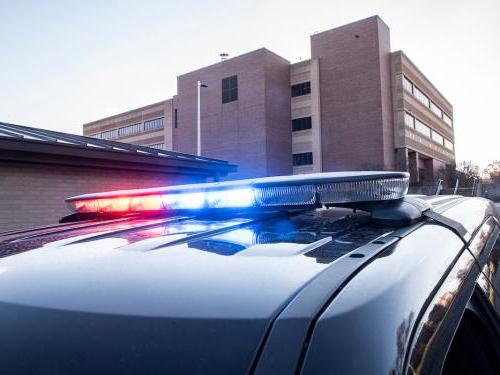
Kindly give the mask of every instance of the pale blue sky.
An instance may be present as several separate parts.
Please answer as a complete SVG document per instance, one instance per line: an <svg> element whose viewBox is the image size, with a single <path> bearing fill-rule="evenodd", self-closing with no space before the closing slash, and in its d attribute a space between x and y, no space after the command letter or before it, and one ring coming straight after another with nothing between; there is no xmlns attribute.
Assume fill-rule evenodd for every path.
<svg viewBox="0 0 500 375"><path fill-rule="evenodd" d="M293 62L310 57L309 34L377 14L391 27L392 50L403 49L455 107L456 153L459 160L472 159L483 165L490 159L500 159L500 127L497 111L500 83L500 0L397 0L391 1L357 0L315 0L215 1L46 1L0 0L0 121L10 122L80 134L83 123L167 98L176 93L176 75L219 61L218 53L224 51L233 56L262 47L266 47Z"/></svg>

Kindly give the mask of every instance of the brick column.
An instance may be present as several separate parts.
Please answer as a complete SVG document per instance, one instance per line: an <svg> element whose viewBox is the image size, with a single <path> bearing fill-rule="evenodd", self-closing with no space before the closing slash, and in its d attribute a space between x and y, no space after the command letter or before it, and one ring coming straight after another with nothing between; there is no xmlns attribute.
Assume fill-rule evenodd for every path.
<svg viewBox="0 0 500 375"><path fill-rule="evenodd" d="M397 171L404 171L409 172L408 153L408 149L406 148L398 148L397 150L396 148L395 163L395 167Z"/></svg>
<svg viewBox="0 0 500 375"><path fill-rule="evenodd" d="M411 184L415 184L419 182L420 180L418 164L418 159L419 157L418 152L409 152L408 155L408 161L410 177L410 182Z"/></svg>

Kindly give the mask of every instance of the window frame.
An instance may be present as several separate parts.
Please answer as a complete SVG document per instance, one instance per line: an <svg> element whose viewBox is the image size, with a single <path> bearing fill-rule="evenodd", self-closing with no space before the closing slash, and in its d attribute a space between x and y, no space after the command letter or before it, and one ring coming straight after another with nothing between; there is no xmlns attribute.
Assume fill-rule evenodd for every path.
<svg viewBox="0 0 500 375"><path fill-rule="evenodd" d="M448 114L443 111L442 112L443 114L442 119L445 124L453 128L453 118L448 115Z"/></svg>
<svg viewBox="0 0 500 375"><path fill-rule="evenodd" d="M303 82L291 85L291 97L297 97L311 94L311 81L305 81Z"/></svg>
<svg viewBox="0 0 500 375"><path fill-rule="evenodd" d="M413 329L416 333L409 344L407 350L407 358L405 362L406 370L418 368L421 373L435 372L439 374L443 371L451 346L466 310L472 306L483 308L484 316L497 331L497 339L500 346L500 317L486 298L483 290L480 285L479 281L484 274L481 269L480 265L485 263L486 255L490 253L497 231L490 231L486 238L483 228L488 228L492 219L490 216L482 225L475 230L469 244L477 243L477 248L472 245L460 252L458 256L448 269L438 287L430 296L430 301L424 308ZM432 311L432 325L427 324L426 316L430 317ZM443 301L443 296L451 296L447 303ZM423 326L427 326L427 333L418 328ZM419 349L425 348L425 357ZM436 306L440 308L435 311Z"/></svg>
<svg viewBox="0 0 500 375"><path fill-rule="evenodd" d="M429 107L432 113L433 112L438 118L442 119L443 114L443 110L432 100L430 100L430 107Z"/></svg>
<svg viewBox="0 0 500 375"><path fill-rule="evenodd" d="M306 152L296 153L292 154L292 166L294 167L309 166L314 164L314 160L313 153L312 151L310 152ZM301 160L305 158L304 162ZM309 161L309 155L310 157L310 164Z"/></svg>
<svg viewBox="0 0 500 375"><path fill-rule="evenodd" d="M442 146L444 146L444 136L437 132L432 129L431 130L431 139L436 143Z"/></svg>
<svg viewBox="0 0 500 375"><path fill-rule="evenodd" d="M407 111L405 111L404 114L404 120L405 126L409 127L413 129L415 129L415 118L412 114ZM411 119L411 124L409 124L407 123L407 119Z"/></svg>
<svg viewBox="0 0 500 375"><path fill-rule="evenodd" d="M444 147L449 150L452 151L454 151L454 143L445 137L444 138ZM449 144L452 147L448 147Z"/></svg>
<svg viewBox="0 0 500 375"><path fill-rule="evenodd" d="M459 342L456 340L463 340L462 335L470 335L471 325L475 325L474 341L466 343L467 348L460 348L465 355L474 356L474 350L467 350L480 340L481 342L481 352L484 353L490 351L489 355L496 356L497 365L500 364L500 332L498 318L488 303L483 294L479 292L479 288L476 287L462 315L452 339L449 344L448 350L442 364L442 371L443 375L451 374L446 372L448 363L447 361L454 359L456 347L455 345L463 346L463 342ZM476 368L479 374L485 368ZM455 371L450 373L456 373Z"/></svg>
<svg viewBox="0 0 500 375"><path fill-rule="evenodd" d="M412 81L409 79L403 74L403 89L412 94L413 95L414 93L413 88L414 90L414 85Z"/></svg>
<svg viewBox="0 0 500 375"><path fill-rule="evenodd" d="M161 142L163 143L160 143L150 144L146 146L157 150L165 150L165 143Z"/></svg>
<svg viewBox="0 0 500 375"><path fill-rule="evenodd" d="M415 125L415 129L418 133L427 137L427 138L431 139L431 136L432 128L430 127L420 120L416 118L415 119L414 123ZM425 128L425 132L424 130Z"/></svg>
<svg viewBox="0 0 500 375"><path fill-rule="evenodd" d="M238 100L238 75L233 75L221 79L221 98L222 104L226 104Z"/></svg>
<svg viewBox="0 0 500 375"><path fill-rule="evenodd" d="M292 132L294 132L312 129L312 116L303 116L305 117L301 117L292 119Z"/></svg>
<svg viewBox="0 0 500 375"><path fill-rule="evenodd" d="M164 128L164 117L160 117L152 119L143 121L143 127L142 131L147 132L160 130ZM149 127L148 129L148 125L152 125Z"/></svg>

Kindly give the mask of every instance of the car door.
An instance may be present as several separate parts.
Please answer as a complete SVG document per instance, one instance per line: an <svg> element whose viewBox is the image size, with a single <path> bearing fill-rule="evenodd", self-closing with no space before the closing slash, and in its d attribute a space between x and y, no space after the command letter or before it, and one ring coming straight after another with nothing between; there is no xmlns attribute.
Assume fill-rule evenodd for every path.
<svg viewBox="0 0 500 375"><path fill-rule="evenodd" d="M496 220L491 217L483 222L452 267L446 278L432 298L426 310L422 315L415 333L408 359L407 374L457 374L488 374L500 373L500 364L499 295L493 286L498 285L498 256L498 228Z"/></svg>

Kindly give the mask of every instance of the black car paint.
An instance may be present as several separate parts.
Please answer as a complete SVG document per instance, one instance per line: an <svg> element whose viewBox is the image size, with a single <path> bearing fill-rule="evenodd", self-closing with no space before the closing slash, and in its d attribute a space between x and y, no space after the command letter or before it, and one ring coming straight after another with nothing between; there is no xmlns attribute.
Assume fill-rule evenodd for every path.
<svg viewBox="0 0 500 375"><path fill-rule="evenodd" d="M318 373L391 373L420 372L440 366L444 354L435 349L440 340L452 337L458 318L479 277L489 288L490 301L498 301L499 279L499 245L492 250L497 223L490 203L482 199L428 199L438 212L464 224L468 238L461 239L453 232L430 219L408 228L374 227L364 217L344 218L307 214L264 220L252 220L190 230L185 226L197 218L182 218L175 222L126 220L108 224L92 222L74 227L40 229L35 233L14 233L0 239L0 255L15 268L23 268L30 254L73 251L79 254L95 251L104 253L114 246L113 253L158 254L180 244L185 254L177 258L194 266L184 270L200 289L180 288L177 297L172 292L176 282L157 284L146 280L163 282L154 276L162 266L161 261L146 272L113 266L109 279L91 272L95 264L106 260L98 257L82 263L69 257L70 270L52 268L45 263L38 264L46 273L32 266L16 282L0 274L4 287L0 292L0 331L4 338L0 343L3 359L0 370L4 373L91 373L96 371L110 373L156 373L160 372L217 373ZM246 228L253 234L250 242L242 236L237 240L229 234ZM89 272L76 283L57 286L82 271ZM201 266L212 267L220 262L233 271L207 271ZM152 293L150 300L140 295L162 289L167 292L158 307L159 294ZM429 333L421 328L430 326L435 330L435 341L428 341ZM443 307L444 296L454 291L457 297ZM242 276L249 266L258 283ZM50 285L43 281L52 271L54 283ZM183 293L195 298L181 303ZM177 308L169 305L168 300L180 302ZM309 267L307 277L296 275ZM492 230L480 229L487 223ZM82 297L70 295L84 291ZM168 231L178 225L175 234ZM103 234L102 224L109 226ZM234 304L224 305L233 298ZM243 295L235 293L240 287Z"/></svg>

